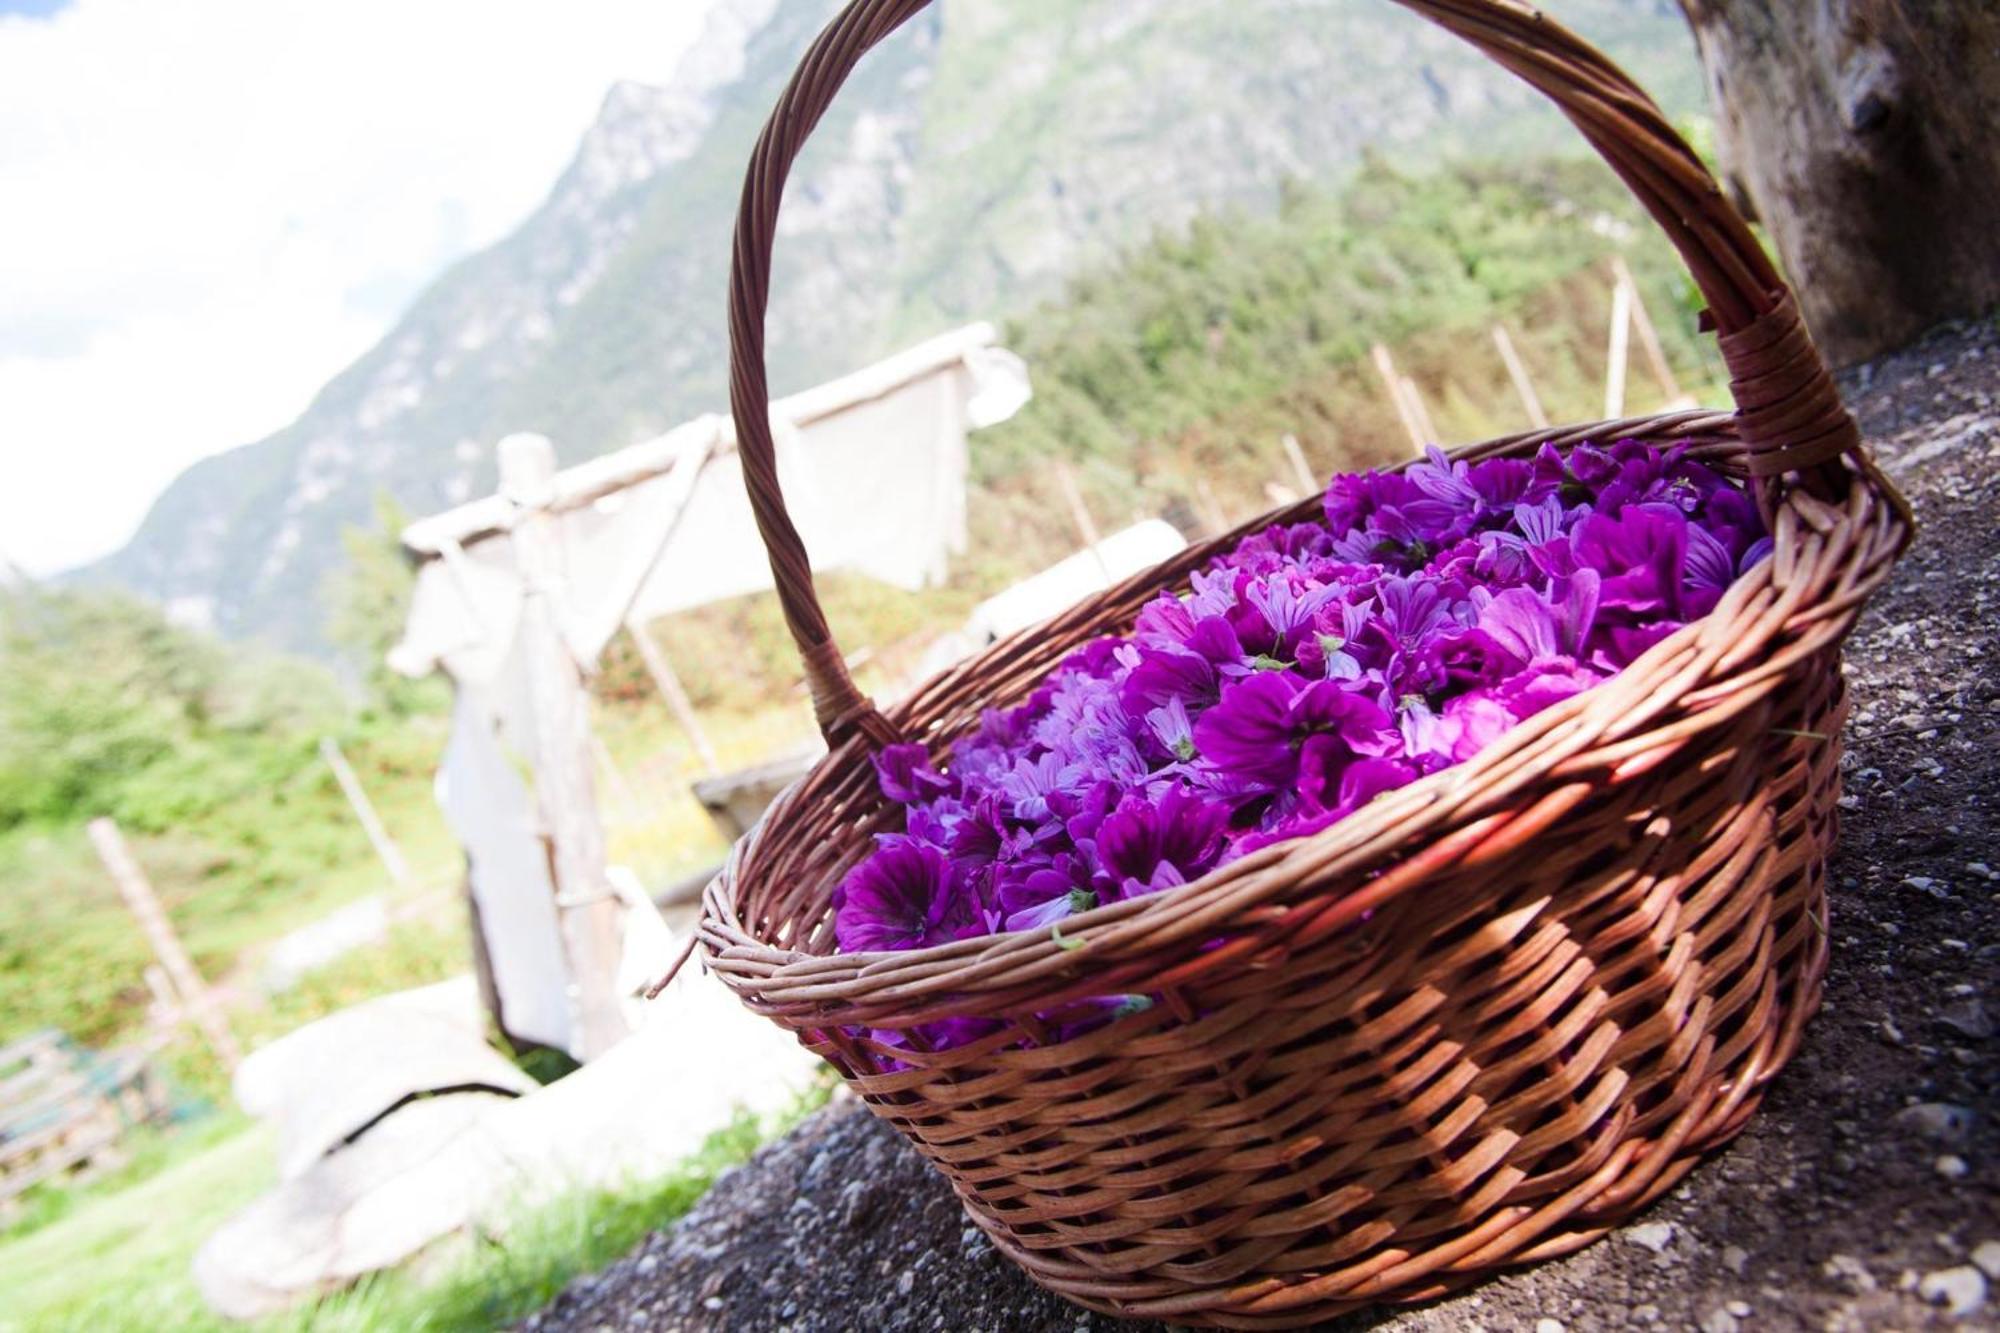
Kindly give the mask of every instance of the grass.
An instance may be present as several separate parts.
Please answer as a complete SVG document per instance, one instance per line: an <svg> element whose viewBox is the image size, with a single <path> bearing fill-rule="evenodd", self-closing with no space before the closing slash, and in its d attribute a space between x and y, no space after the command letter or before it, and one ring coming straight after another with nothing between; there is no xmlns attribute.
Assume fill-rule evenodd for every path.
<svg viewBox="0 0 2000 1333"><path fill-rule="evenodd" d="M93 1200L120 1194L243 1133L249 1121L234 1110L208 1110L176 1124L142 1127L128 1132L118 1144L122 1162L78 1182L44 1180L17 1197L18 1210L0 1230L0 1243L20 1239L68 1217Z"/></svg>
<svg viewBox="0 0 2000 1333"><path fill-rule="evenodd" d="M708 1139L698 1152L659 1177L615 1189L572 1192L536 1206L516 1209L468 1243L446 1244L424 1261L374 1276L302 1307L248 1326L269 1333L374 1333L378 1330L484 1330L504 1325L546 1304L572 1277L600 1269L688 1211L721 1173L825 1101L824 1088L765 1122L744 1114ZM42 1333L215 1333L244 1327L215 1317L201 1301L190 1271L194 1253L213 1228L270 1186L273 1135L260 1127L244 1131L116 1196L91 1198L31 1235L0 1244L0 1330Z"/></svg>
<svg viewBox="0 0 2000 1333"><path fill-rule="evenodd" d="M89 1199L65 1217L21 1239L0 1244L0 1292L6 1292L0 1328L56 1333L62 1330L170 1330L222 1328L201 1303L188 1266L202 1238L269 1185L273 1172L274 1134L260 1127L237 1135L118 1194Z"/></svg>
<svg viewBox="0 0 2000 1333"><path fill-rule="evenodd" d="M389 758L353 754L386 823L416 870L416 885L407 891L394 888L340 799L323 768L308 768L282 788L312 789L311 796L249 787L230 796L228 815L255 826L255 842L233 845L195 819L162 836L127 829L128 840L199 970L214 983L225 980L246 957L277 937L372 893L404 900L454 876L458 855L430 794L430 769L443 734L422 718ZM52 1025L97 1046L122 1038L143 1021L149 997L141 976L152 955L78 825L30 825L0 834L0 1039Z"/></svg>

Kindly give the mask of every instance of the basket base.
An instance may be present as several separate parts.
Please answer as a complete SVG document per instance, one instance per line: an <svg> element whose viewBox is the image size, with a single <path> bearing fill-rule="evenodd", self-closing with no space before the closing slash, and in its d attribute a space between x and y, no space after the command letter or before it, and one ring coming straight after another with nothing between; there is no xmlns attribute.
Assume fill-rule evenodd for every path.
<svg viewBox="0 0 2000 1333"><path fill-rule="evenodd" d="M1579 1250L1657 1198L1746 1125L1817 1006L1827 959L1826 861L1834 840L1843 698L1835 655L1792 678L1793 707L1757 704L1701 744L1594 781L1536 836L1482 843L1349 931L1322 939L1304 914L1283 935L1296 949L1225 987L1181 996L1185 1018L1165 1004L1055 1049L996 1051L940 1080L927 1070L865 1068L852 1042L816 1032L815 1046L948 1177L975 1223L1037 1283L1092 1311L1198 1327L1270 1329L1306 1326L1372 1304L1429 1301L1504 1270Z"/></svg>

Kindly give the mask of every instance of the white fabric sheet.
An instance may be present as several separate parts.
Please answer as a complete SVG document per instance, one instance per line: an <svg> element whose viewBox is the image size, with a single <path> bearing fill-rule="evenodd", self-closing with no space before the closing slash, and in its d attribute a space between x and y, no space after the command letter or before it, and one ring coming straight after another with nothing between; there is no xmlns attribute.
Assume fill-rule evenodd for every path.
<svg viewBox="0 0 2000 1333"><path fill-rule="evenodd" d="M506 1027L515 1036L568 1050L573 1036L567 968L544 844L536 834L536 807L516 765L535 770L536 731L517 637L525 593L509 530L517 512L509 501L493 497L411 526L405 542L436 553L421 566L403 640L389 656L392 667L416 677L442 668L459 690L452 735L437 786L447 818L465 850ZM789 507L818 569L850 569L912 591L940 581L966 541L967 432L1011 417L1030 395L1020 359L992 345L992 329L974 326L921 345L859 373L773 404L779 470ZM559 474L551 490L563 566L556 598L564 641L586 675L621 625L772 587L768 563L745 497L730 421L709 415L619 454L596 459ZM660 943L639 919L632 966L655 967ZM484 533L458 545L451 533Z"/></svg>
<svg viewBox="0 0 2000 1333"><path fill-rule="evenodd" d="M790 404L813 411L812 394L776 404L779 474L791 513L817 569L853 570L909 591L940 583L966 542L967 433L1010 417L1029 396L1025 368L1001 348L974 347L958 358L862 401L793 426L783 415ZM634 449L700 462L692 483L678 466L558 515L566 563L565 633L579 662L588 668L626 619L643 620L772 587L768 561L749 508L728 422L710 416ZM463 547L463 556L431 559L421 569L404 637L389 659L398 670L417 677L441 667L460 683L488 683L505 673L523 595L508 534L502 530Z"/></svg>

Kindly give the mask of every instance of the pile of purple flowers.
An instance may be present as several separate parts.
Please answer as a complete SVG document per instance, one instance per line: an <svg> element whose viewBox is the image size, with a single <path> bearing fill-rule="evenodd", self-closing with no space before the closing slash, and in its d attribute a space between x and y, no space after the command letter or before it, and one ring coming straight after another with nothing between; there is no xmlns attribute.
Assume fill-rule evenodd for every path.
<svg viewBox="0 0 2000 1333"><path fill-rule="evenodd" d="M1074 912L1183 884L1252 849L1319 831L1382 793L1469 758L1513 725L1615 673L1675 628L1710 611L1734 576L1770 551L1756 507L1742 489L1684 453L1631 442L1465 464L1436 453L1401 472L1337 476L1325 496L1325 522L1266 528L1143 610L1130 636L1099 639L1073 655L1019 708L987 713L979 731L956 743L942 772L919 745L891 747L876 760L882 793L907 808L905 832L880 835L878 849L847 876L834 895L836 935L842 951L908 950L1005 930L1055 929ZM926 1034L932 1044L953 1044L977 1034L978 1025Z"/></svg>

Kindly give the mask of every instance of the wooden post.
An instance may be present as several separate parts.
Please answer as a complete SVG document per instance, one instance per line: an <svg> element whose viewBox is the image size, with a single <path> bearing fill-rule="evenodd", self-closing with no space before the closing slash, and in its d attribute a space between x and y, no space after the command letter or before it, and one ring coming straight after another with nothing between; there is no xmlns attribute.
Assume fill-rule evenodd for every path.
<svg viewBox="0 0 2000 1333"><path fill-rule="evenodd" d="M1325 488L1318 482L1295 435L1286 432L1280 442L1298 480L1301 495L1311 495L1321 491Z"/></svg>
<svg viewBox="0 0 2000 1333"><path fill-rule="evenodd" d="M1507 370L1510 380L1531 424L1537 429L1547 429L1550 423L1536 391L1504 325L1496 322L1491 330L1493 340Z"/></svg>
<svg viewBox="0 0 2000 1333"><path fill-rule="evenodd" d="M1093 555L1107 587L1114 582L1107 559L1099 547L1101 538L1085 504L1073 473L1065 461L1058 459L1053 466L1076 529L1087 550Z"/></svg>
<svg viewBox="0 0 2000 1333"><path fill-rule="evenodd" d="M192 1017L219 1061L233 1074L241 1058L240 1050L223 1014L215 1006L212 995L186 952L147 878L130 852L115 822L106 816L91 820L87 831L97 853L145 935L177 993L181 1010Z"/></svg>
<svg viewBox="0 0 2000 1333"><path fill-rule="evenodd" d="M1630 295L1632 323L1652 373L1660 385L1669 407L1674 409L1695 404L1683 391L1667 360L1655 326L1652 322L1641 292L1623 257L1614 255L1611 262L1615 278L1624 285Z"/></svg>
<svg viewBox="0 0 2000 1333"><path fill-rule="evenodd" d="M1421 439L1426 446L1439 443L1440 438L1414 381L1411 377L1405 375L1398 378L1411 417L1418 427Z"/></svg>
<svg viewBox="0 0 2000 1333"><path fill-rule="evenodd" d="M1226 514L1205 476L1197 473L1194 479L1194 488L1199 510L1210 536L1219 536L1229 531L1230 527Z"/></svg>
<svg viewBox="0 0 2000 1333"><path fill-rule="evenodd" d="M354 771L335 740L328 735L320 740L319 749L322 757L333 772L339 785L376 853L397 886L408 887L411 881L409 867L399 848L384 826Z"/></svg>
<svg viewBox="0 0 2000 1333"><path fill-rule="evenodd" d="M1371 359L1389 395L1397 416L1411 443L1414 452L1422 454L1428 442L1417 418L1411 409L1404 381L1397 371L1388 349L1382 343L1375 343L1371 349Z"/></svg>
<svg viewBox="0 0 2000 1333"><path fill-rule="evenodd" d="M691 700L661 647L646 626L628 620L626 627L652 680L694 749L706 775L712 777L721 773L718 757L698 718Z"/></svg>
<svg viewBox="0 0 2000 1333"><path fill-rule="evenodd" d="M1630 290L1622 280L1613 283L1613 299L1609 338L1604 413L1606 420L1623 417L1626 388L1631 299Z"/></svg>
<svg viewBox="0 0 2000 1333"><path fill-rule="evenodd" d="M155 1034L161 1034L179 1025L185 1019L185 1012L164 968L156 963L145 966L143 977L153 1000L147 1016Z"/></svg>
<svg viewBox="0 0 2000 1333"><path fill-rule="evenodd" d="M627 1030L615 983L620 956L620 906L607 878L604 832L597 807L584 680L563 633L563 590L566 574L560 531L550 509L556 471L554 449L545 437L521 434L507 437L498 443L500 494L519 511L512 542L524 590L519 632L534 720L534 781L570 973L568 995L572 1019L572 1054L584 1062L597 1057L624 1036Z"/></svg>

